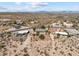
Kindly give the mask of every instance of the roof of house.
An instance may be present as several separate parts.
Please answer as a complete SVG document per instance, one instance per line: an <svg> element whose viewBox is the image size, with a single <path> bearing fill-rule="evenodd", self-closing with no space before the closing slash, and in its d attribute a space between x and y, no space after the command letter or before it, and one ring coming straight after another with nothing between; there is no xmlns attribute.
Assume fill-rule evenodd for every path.
<svg viewBox="0 0 79 59"><path fill-rule="evenodd" d="M62 24L56 23L51 24L52 27L58 27L56 28L62 27Z"/></svg>
<svg viewBox="0 0 79 59"><path fill-rule="evenodd" d="M66 26L73 26L73 24L72 23L68 23L64 22L63 24Z"/></svg>
<svg viewBox="0 0 79 59"><path fill-rule="evenodd" d="M7 31L13 31L11 32L16 31L20 31L24 30L22 31L30 29L29 27L22 26L19 28L13 27L8 29Z"/></svg>
<svg viewBox="0 0 79 59"><path fill-rule="evenodd" d="M11 21L11 19L0 19L0 21Z"/></svg>
<svg viewBox="0 0 79 59"><path fill-rule="evenodd" d="M48 30L47 29L43 29L39 28L34 31L44 32Z"/></svg>
<svg viewBox="0 0 79 59"><path fill-rule="evenodd" d="M68 35L68 33L64 32L55 32L55 34L66 35Z"/></svg>
<svg viewBox="0 0 79 59"><path fill-rule="evenodd" d="M27 30L19 30L21 31L18 31L15 33L22 34L30 32Z"/></svg>

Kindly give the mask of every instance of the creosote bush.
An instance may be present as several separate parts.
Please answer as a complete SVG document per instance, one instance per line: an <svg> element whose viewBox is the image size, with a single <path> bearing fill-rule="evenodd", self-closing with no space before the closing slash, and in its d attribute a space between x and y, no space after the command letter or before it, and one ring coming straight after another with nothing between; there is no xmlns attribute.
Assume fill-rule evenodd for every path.
<svg viewBox="0 0 79 59"><path fill-rule="evenodd" d="M0 49L5 47L5 45L4 44L0 44Z"/></svg>
<svg viewBox="0 0 79 59"><path fill-rule="evenodd" d="M44 38L45 40L45 36L42 34L38 36L40 37L39 38L43 40Z"/></svg>

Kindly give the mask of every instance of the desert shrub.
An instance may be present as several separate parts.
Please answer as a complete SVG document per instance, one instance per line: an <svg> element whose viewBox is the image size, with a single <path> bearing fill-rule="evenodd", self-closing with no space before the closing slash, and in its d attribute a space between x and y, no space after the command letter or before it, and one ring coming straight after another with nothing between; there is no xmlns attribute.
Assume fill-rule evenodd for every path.
<svg viewBox="0 0 79 59"><path fill-rule="evenodd" d="M63 43L67 40L62 40L62 44Z"/></svg>
<svg viewBox="0 0 79 59"><path fill-rule="evenodd" d="M45 29L45 26L43 25L40 27L43 29Z"/></svg>
<svg viewBox="0 0 79 59"><path fill-rule="evenodd" d="M70 49L70 51L73 51L73 49Z"/></svg>
<svg viewBox="0 0 79 59"><path fill-rule="evenodd" d="M36 32L37 37L40 33L38 32Z"/></svg>
<svg viewBox="0 0 79 59"><path fill-rule="evenodd" d="M35 34L32 35L35 36Z"/></svg>
<svg viewBox="0 0 79 59"><path fill-rule="evenodd" d="M49 55L46 51L46 49L44 52L45 56L49 56Z"/></svg>
<svg viewBox="0 0 79 59"><path fill-rule="evenodd" d="M40 50L37 50L37 52L40 52Z"/></svg>
<svg viewBox="0 0 79 59"><path fill-rule="evenodd" d="M38 37L43 40L44 38L45 40L45 36L42 34Z"/></svg>
<svg viewBox="0 0 79 59"><path fill-rule="evenodd" d="M13 24L17 24L17 22L15 21L13 21Z"/></svg>
<svg viewBox="0 0 79 59"><path fill-rule="evenodd" d="M70 56L72 56L72 54L70 53L67 54Z"/></svg>
<svg viewBox="0 0 79 59"><path fill-rule="evenodd" d="M4 44L0 44L0 49L5 47L5 45Z"/></svg>
<svg viewBox="0 0 79 59"><path fill-rule="evenodd" d="M19 56L17 54L14 56Z"/></svg>
<svg viewBox="0 0 79 59"><path fill-rule="evenodd" d="M8 54L5 52L4 51L3 56L6 56Z"/></svg>
<svg viewBox="0 0 79 59"><path fill-rule="evenodd" d="M57 34L57 38L61 37L60 36L60 34Z"/></svg>
<svg viewBox="0 0 79 59"><path fill-rule="evenodd" d="M26 54L27 52L27 48L24 48L23 50Z"/></svg>
<svg viewBox="0 0 79 59"><path fill-rule="evenodd" d="M29 56L29 54L25 54L22 56Z"/></svg>
<svg viewBox="0 0 79 59"><path fill-rule="evenodd" d="M33 31L35 31L35 28L33 28Z"/></svg>
<svg viewBox="0 0 79 59"><path fill-rule="evenodd" d="M16 52L16 50L13 51Z"/></svg>
<svg viewBox="0 0 79 59"><path fill-rule="evenodd" d="M55 47L55 50L59 49L57 48L59 47Z"/></svg>
<svg viewBox="0 0 79 59"><path fill-rule="evenodd" d="M62 51L59 52L63 55L65 53Z"/></svg>
<svg viewBox="0 0 79 59"><path fill-rule="evenodd" d="M7 37L11 37L11 32L6 32Z"/></svg>

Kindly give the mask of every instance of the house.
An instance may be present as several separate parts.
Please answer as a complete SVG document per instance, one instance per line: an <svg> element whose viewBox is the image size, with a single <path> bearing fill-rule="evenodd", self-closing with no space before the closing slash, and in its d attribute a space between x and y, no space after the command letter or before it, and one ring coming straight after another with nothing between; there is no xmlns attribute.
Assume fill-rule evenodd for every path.
<svg viewBox="0 0 79 59"><path fill-rule="evenodd" d="M56 34L67 35L68 37L68 35L72 36L75 35L79 35L79 31L75 29L71 28L66 28L68 29L64 29L64 31L57 32L53 32Z"/></svg>
<svg viewBox="0 0 79 59"><path fill-rule="evenodd" d="M50 25L49 32L59 32L64 30L61 28L63 28L62 24L58 23L54 23Z"/></svg>
<svg viewBox="0 0 79 59"><path fill-rule="evenodd" d="M13 32L18 35L27 35L29 32L29 30L21 30Z"/></svg>
<svg viewBox="0 0 79 59"><path fill-rule="evenodd" d="M11 19L0 19L1 22L7 22L11 21Z"/></svg>
<svg viewBox="0 0 79 59"><path fill-rule="evenodd" d="M57 28L62 27L62 24L58 23L57 23L53 23L49 26L54 27L59 27Z"/></svg>
<svg viewBox="0 0 79 59"><path fill-rule="evenodd" d="M63 24L66 28L70 28L74 25L72 23L68 22L64 22Z"/></svg>
<svg viewBox="0 0 79 59"><path fill-rule="evenodd" d="M75 29L65 29L65 30L68 34L68 35L72 36L75 35L79 35L79 31Z"/></svg>
<svg viewBox="0 0 79 59"><path fill-rule="evenodd" d="M79 31L75 30L77 29L67 28L68 29L64 29L64 31L56 32L58 31L51 33L54 34L55 37L66 36L66 37L79 35Z"/></svg>
<svg viewBox="0 0 79 59"><path fill-rule="evenodd" d="M17 24L22 25L23 23L23 21L18 19L16 21Z"/></svg>
<svg viewBox="0 0 79 59"><path fill-rule="evenodd" d="M0 25L3 26L7 26L11 24L12 23L12 19L0 19Z"/></svg>
<svg viewBox="0 0 79 59"><path fill-rule="evenodd" d="M5 31L7 32L12 32L12 33L21 35L28 34L29 33L31 28L23 26L22 26L18 28L14 27L13 27L9 29Z"/></svg>

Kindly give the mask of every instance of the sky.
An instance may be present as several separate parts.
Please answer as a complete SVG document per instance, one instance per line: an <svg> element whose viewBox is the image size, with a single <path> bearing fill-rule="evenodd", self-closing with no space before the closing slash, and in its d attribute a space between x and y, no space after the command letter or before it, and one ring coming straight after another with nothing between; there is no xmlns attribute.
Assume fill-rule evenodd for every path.
<svg viewBox="0 0 79 59"><path fill-rule="evenodd" d="M0 2L0 12L30 12L43 11L79 11L79 2Z"/></svg>

